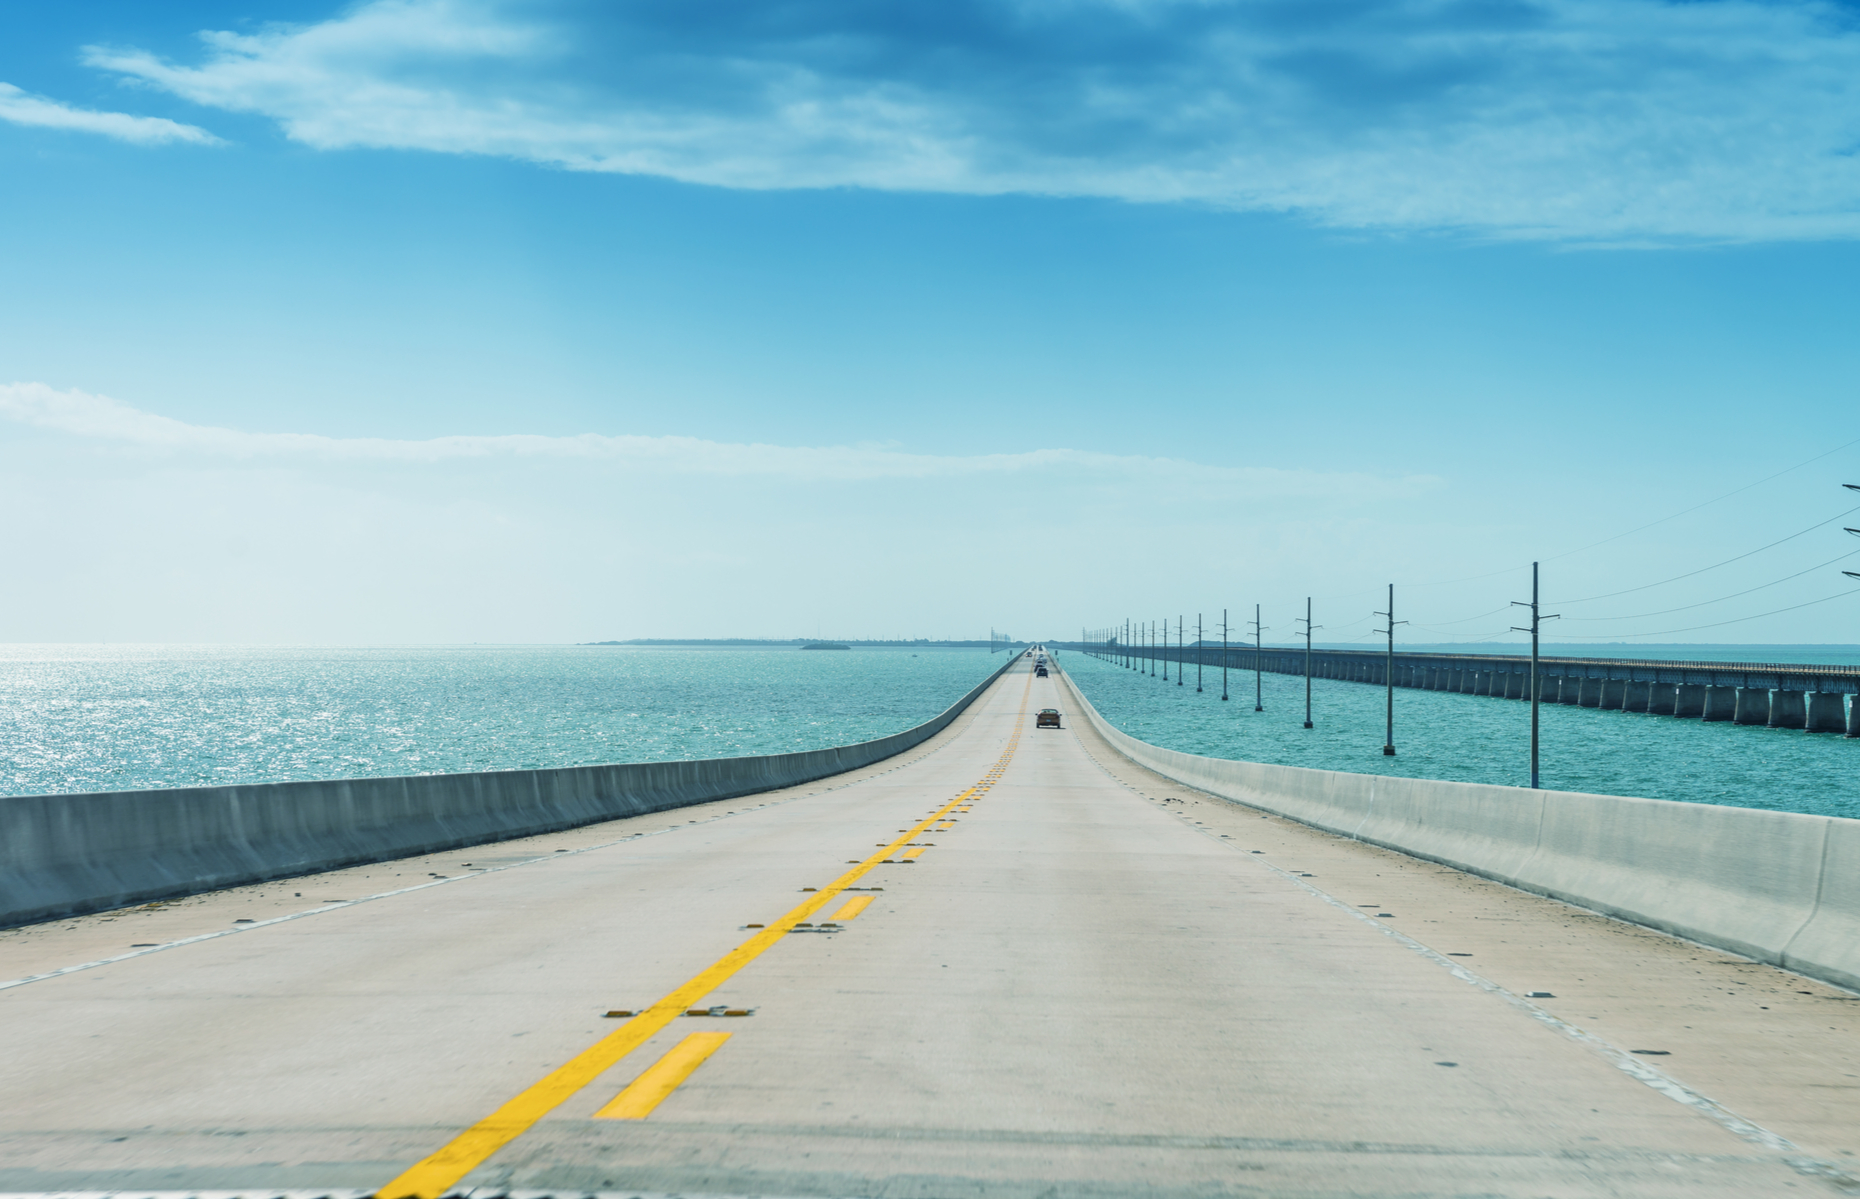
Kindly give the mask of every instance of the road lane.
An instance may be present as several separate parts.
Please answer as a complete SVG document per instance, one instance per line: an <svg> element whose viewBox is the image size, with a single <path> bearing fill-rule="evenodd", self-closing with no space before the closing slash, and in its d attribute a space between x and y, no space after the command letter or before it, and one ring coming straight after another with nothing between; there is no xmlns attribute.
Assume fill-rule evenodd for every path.
<svg viewBox="0 0 1860 1200"><path fill-rule="evenodd" d="M0 1017L24 1049L0 1061L0 1188L382 1188L616 1029L606 1010L644 1010L783 919L842 922L836 932L786 932L691 1005L753 1011L753 1017L673 1017L456 1180L465 1191L789 1194L1835 1194L1829 1179L1731 1133L1296 885L1279 849L1256 858L1233 837L1258 826L1314 855L1334 842L1229 805L1182 815L1077 729L1033 730L1031 709L1063 706L1053 682L1015 672L910 765L767 806L673 830L674 813L639 819L669 832L0 992ZM692 1033L729 1033L639 1120L595 1116ZM807 917L792 912L874 857L869 870Z"/></svg>

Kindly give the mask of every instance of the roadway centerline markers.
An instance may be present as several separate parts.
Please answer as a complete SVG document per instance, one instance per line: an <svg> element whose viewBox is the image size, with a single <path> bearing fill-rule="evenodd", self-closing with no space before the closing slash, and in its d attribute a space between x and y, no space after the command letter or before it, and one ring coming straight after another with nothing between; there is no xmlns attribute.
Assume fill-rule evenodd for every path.
<svg viewBox="0 0 1860 1200"><path fill-rule="evenodd" d="M900 837L815 893L772 925L729 952L699 974L508 1101L428 1157L415 1164L375 1194L378 1200L412 1197L435 1200L476 1167L668 1025L878 865L895 860L891 856L943 816L976 793L981 784L966 789ZM1017 714L1013 733L996 764L1003 765L1013 756L1024 721L1024 711Z"/></svg>
<svg viewBox="0 0 1860 1200"><path fill-rule="evenodd" d="M690 1034L593 1115L600 1119L644 1119L732 1035L728 1033L706 1033Z"/></svg>
<svg viewBox="0 0 1860 1200"><path fill-rule="evenodd" d="M853 897L834 914L832 919L836 921L850 920L861 914L873 901L874 897L869 896Z"/></svg>

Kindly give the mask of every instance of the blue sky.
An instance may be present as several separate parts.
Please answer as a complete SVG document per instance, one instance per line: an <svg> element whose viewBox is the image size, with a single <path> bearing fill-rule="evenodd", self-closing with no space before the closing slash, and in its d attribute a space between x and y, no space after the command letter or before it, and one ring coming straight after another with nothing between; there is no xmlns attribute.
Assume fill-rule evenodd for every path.
<svg viewBox="0 0 1860 1200"><path fill-rule="evenodd" d="M0 5L0 493L11 515L0 536L16 585L0 601L0 641L570 641L629 636L1061 634L1119 619L1265 604L1276 633L1313 593L1322 623L1354 638L1389 581L1418 641L1500 634L1539 557L1566 635L1650 641L1851 642L1860 609L1839 573L1859 469L1854 285L1860 202L1860 8L1802 3L475 3Z"/></svg>

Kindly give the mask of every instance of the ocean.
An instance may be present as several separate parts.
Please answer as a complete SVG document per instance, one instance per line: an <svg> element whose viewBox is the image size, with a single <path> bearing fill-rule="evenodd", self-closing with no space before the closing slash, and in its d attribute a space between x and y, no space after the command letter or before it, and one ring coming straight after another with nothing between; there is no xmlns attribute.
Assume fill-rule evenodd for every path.
<svg viewBox="0 0 1860 1200"><path fill-rule="evenodd" d="M723 757L809 750L886 736L927 720L957 700L1003 661L1001 653L955 648L802 651L795 647L741 648L546 646L336 648L192 646L0 645L0 795L46 794Z"/></svg>
<svg viewBox="0 0 1860 1200"><path fill-rule="evenodd" d="M1324 679L1312 680L1312 730L1304 729L1304 677L1263 673L1263 712L1255 712L1255 676L1250 670L1228 672L1229 701L1222 704L1220 670L1203 669L1203 691L1197 694L1194 664L1187 664L1185 686L1176 686L1173 665L1168 683L1079 652L1066 652L1060 660L1103 716L1120 729L1152 744L1207 756L1354 772L1524 786L1528 783L1529 705L1521 701L1402 688L1394 689L1396 757L1383 756L1386 694L1383 686ZM1542 786L1548 788L1860 818L1860 738L1548 704L1540 706ZM1610 646L1558 647L1560 653L1616 657L1853 664L1860 661L1856 646ZM1404 646L1397 649L1511 654L1517 646Z"/></svg>

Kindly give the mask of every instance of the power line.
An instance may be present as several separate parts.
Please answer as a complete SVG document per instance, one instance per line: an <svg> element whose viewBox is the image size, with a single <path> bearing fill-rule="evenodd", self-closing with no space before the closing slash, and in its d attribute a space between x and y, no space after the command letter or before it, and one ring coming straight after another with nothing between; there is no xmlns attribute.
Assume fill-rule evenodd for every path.
<svg viewBox="0 0 1860 1200"><path fill-rule="evenodd" d="M1710 605L1751 594L1824 568L1860 553L1860 551L1852 551L1804 570L1744 591L1702 602L1659 611L1602 618L1565 618L1572 620L1591 622L1642 619Z"/></svg>
<svg viewBox="0 0 1860 1200"><path fill-rule="evenodd" d="M1754 488L1860 443L1860 439L1855 439L1767 477L1691 507L1628 531L1553 557L1550 561L1597 547L1677 518Z"/></svg>
<svg viewBox="0 0 1860 1200"><path fill-rule="evenodd" d="M1550 635L1570 640L1621 639L1664 635L1713 628L1779 614L1823 603L1841 597L1855 594L1859 589L1851 589L1814 600L1764 613L1704 625L1659 631L1650 631L1628 634L1583 634L1578 638L1573 635Z"/></svg>
<svg viewBox="0 0 1860 1200"><path fill-rule="evenodd" d="M1763 478L1664 517L1623 532L1547 558L1539 561L1554 561L1587 551L1678 518L1760 486L1860 443L1857 438ZM1521 564L1485 573L1449 580L1418 583L1403 583L1403 587L1429 587L1484 580L1524 569ZM1321 597L1325 599L1345 599L1373 593L1374 588L1357 592ZM1563 601L1562 603L1579 603L1584 601Z"/></svg>
<svg viewBox="0 0 1860 1200"><path fill-rule="evenodd" d="M1628 594L1661 586L1697 575L1741 560L1797 538L1860 510L1856 507L1842 512L1778 540L1723 561L1660 581L1615 592L1577 599L1558 601L1554 603L1567 604L1581 603Z"/></svg>

